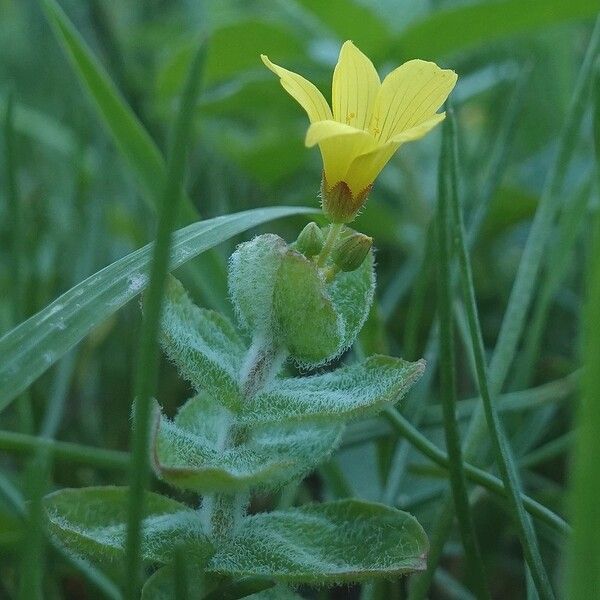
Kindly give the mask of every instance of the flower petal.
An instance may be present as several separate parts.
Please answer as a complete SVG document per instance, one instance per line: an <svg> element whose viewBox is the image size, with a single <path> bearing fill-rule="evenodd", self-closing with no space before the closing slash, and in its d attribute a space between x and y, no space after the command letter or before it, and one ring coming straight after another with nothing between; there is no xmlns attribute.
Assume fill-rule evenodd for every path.
<svg viewBox="0 0 600 600"><path fill-rule="evenodd" d="M281 85L302 107L307 113L311 123L332 118L332 114L329 105L322 94L315 85L300 75L272 63L266 55L261 55L262 62L274 73L279 76Z"/></svg>
<svg viewBox="0 0 600 600"><path fill-rule="evenodd" d="M345 180L351 190L355 195L360 193L373 183L380 172L400 146L401 142L390 142L380 145L368 152L357 156L348 167Z"/></svg>
<svg viewBox="0 0 600 600"><path fill-rule="evenodd" d="M332 104L334 119L339 122L348 124L360 129L365 129L369 125L376 97L380 87L380 80L377 72L371 61L350 41L346 41L341 48L338 61L333 74L332 93Z"/></svg>
<svg viewBox="0 0 600 600"><path fill-rule="evenodd" d="M323 160L325 176L328 186L331 187L340 181L344 181L349 166L357 156L369 151L376 146L376 140L370 133L332 120L327 120L311 124L306 134L306 145L310 147L319 144Z"/></svg>
<svg viewBox="0 0 600 600"><path fill-rule="evenodd" d="M394 135L389 141L399 143L401 144L419 139L425 136L428 132L445 119L446 113L437 113L429 119L415 126Z"/></svg>
<svg viewBox="0 0 600 600"><path fill-rule="evenodd" d="M444 102L455 85L458 77L454 71L440 69L435 63L419 60L411 60L394 70L384 79L377 97L369 129L383 142L389 141L396 135L412 128L430 119Z"/></svg>

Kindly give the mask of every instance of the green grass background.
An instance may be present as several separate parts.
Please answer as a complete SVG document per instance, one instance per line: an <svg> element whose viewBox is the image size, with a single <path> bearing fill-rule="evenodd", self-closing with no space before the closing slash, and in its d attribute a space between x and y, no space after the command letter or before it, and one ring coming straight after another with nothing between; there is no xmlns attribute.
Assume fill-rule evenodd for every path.
<svg viewBox="0 0 600 600"><path fill-rule="evenodd" d="M410 360L426 356L430 365L424 382L387 418L351 426L341 453L297 490L297 502L350 495L387 502L417 515L440 554L431 560L432 570L413 580L307 593L330 598L472 598L479 588L468 541L469 530L477 537L485 585L494 598L536 598L536 564L563 598L593 598L600 588L600 519L594 498L600 479L597 462L600 384L593 369L583 375L582 364L599 359L598 256L593 233L598 227L599 64L594 0L545 0L484 2L363 0L202 1L66 0L60 3L75 29L52 27L43 9L57 5L29 0L0 0L0 112L2 116L0 210L0 335L37 312L81 280L154 239L166 171L165 159L185 80L200 39L207 41L201 92L192 116L181 224L263 206L316 206L321 165L318 151L303 148L306 117L259 61L260 53L309 77L329 96L331 73L341 41L352 39L384 73L411 57L432 60L460 74L453 101L457 131L447 133L440 189L463 207L465 235L456 219L446 219L455 254L440 256L436 227L441 129L401 150L380 177L355 227L375 238L378 268L378 302L355 352L387 352ZM57 487L126 483L135 364L141 329L139 303L133 300L96 325L75 350L64 354L0 413L0 597L87 598L118 595L119 570L97 574L56 551L44 539L38 498ZM470 506L454 522L444 442L454 403L439 382L439 365L451 368L456 385L456 432L463 446ZM222 262L247 232L179 271L199 302L229 312ZM189 391L165 360L160 365L156 396L171 411L186 398ZM478 426L468 425L487 379L501 440L495 447L481 412ZM307 217L293 216L255 229L275 231L292 241ZM1 346L0 363L15 365L23 382L33 367L17 357L21 343ZM76 29L98 62L72 64L63 43L78 51ZM518 505L523 493L538 512L531 524ZM516 495L507 503L500 491L511 471ZM578 449L574 495L571 491L572 448ZM271 507L277 498L257 498L255 509ZM475 314L467 280L471 271L477 307ZM522 552L529 547L540 559L526 562ZM98 64L113 83L103 89ZM59 439L52 454L38 451ZM572 537L560 516L576 526Z"/></svg>

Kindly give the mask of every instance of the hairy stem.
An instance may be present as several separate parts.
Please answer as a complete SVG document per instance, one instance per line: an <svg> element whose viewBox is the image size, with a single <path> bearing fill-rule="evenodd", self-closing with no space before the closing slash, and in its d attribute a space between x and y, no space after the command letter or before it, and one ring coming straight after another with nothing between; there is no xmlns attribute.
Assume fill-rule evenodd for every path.
<svg viewBox="0 0 600 600"><path fill-rule="evenodd" d="M256 337L247 353L240 376L240 387L245 401L251 401L254 396L272 380L280 369L287 356L287 351L274 343L272 337L261 335ZM204 495L200 509L200 516L205 532L214 539L221 539L230 535L236 528L245 514L249 501L249 492L239 492L234 494L218 493ZM223 450L241 443L246 439L248 433L245 428L241 429L234 424L227 425L221 437Z"/></svg>
<svg viewBox="0 0 600 600"><path fill-rule="evenodd" d="M245 514L249 500L249 494L243 492L234 494L218 493L204 495L200 511L200 516L204 530L212 539L221 539L230 535L237 527Z"/></svg>
<svg viewBox="0 0 600 600"><path fill-rule="evenodd" d="M252 399L257 392L273 379L281 367L287 356L287 351L283 348L275 343L272 337L262 334L255 337L250 348L247 353L240 376L240 388L244 397L248 401Z"/></svg>

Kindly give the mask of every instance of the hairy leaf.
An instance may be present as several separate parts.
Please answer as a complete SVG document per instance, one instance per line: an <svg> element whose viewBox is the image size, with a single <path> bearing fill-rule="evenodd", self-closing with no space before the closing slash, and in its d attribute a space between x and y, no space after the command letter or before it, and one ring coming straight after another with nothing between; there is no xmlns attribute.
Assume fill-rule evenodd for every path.
<svg viewBox="0 0 600 600"><path fill-rule="evenodd" d="M344 325L342 351L348 349L354 342L360 332L368 317L372 304L375 288L375 281L374 258L373 252L369 252L368 256L357 270L350 272L340 272L326 288L336 310L341 315Z"/></svg>
<svg viewBox="0 0 600 600"><path fill-rule="evenodd" d="M413 516L390 507L357 500L343 500L337 502L308 505L288 510L257 514L244 519L236 536L221 546L208 564L208 570L233 576L269 576L281 582L328 584L337 582L358 581L379 577L390 577L424 569L428 543L425 532Z"/></svg>
<svg viewBox="0 0 600 600"><path fill-rule="evenodd" d="M324 420L328 422L337 421L346 421L354 418L368 416L378 413L385 405L398 402L422 373L425 367L424 361L408 362L401 359L376 355L354 365L340 368L327 374L274 380L252 402L245 405L238 418L246 423L286 421L290 422Z"/></svg>
<svg viewBox="0 0 600 600"><path fill-rule="evenodd" d="M327 283L323 274L314 262L294 250L290 250L283 258L277 276L273 299L279 337L288 349L291 355L300 365L313 368L332 360L351 346L367 318L372 302L375 284L372 252L358 270L338 273L331 283Z"/></svg>
<svg viewBox="0 0 600 600"><path fill-rule="evenodd" d="M154 445L154 467L159 477L177 487L202 493L215 491L226 492L245 490L252 488L276 488L301 476L313 468L339 444L342 428L338 425L312 425L288 427L276 426L256 427L246 432L238 428L239 443L226 445L228 432L232 427L235 432L235 415L220 406L207 395L199 395L186 403L172 422L157 411Z"/></svg>
<svg viewBox="0 0 600 600"><path fill-rule="evenodd" d="M314 263L298 252L290 250L284 257L277 274L273 300L277 323L277 337L288 349L293 359L306 366L316 366L330 360L340 352L344 339L344 324L340 315L336 312L331 300L325 293L323 279Z"/></svg>
<svg viewBox="0 0 600 600"><path fill-rule="evenodd" d="M203 390L217 398L226 406L237 407L241 400L238 383L239 374L246 349L243 342L228 319L216 312L198 307L191 300L179 281L171 276L166 290L161 328L161 345L168 357L175 363L183 377L192 383L197 392Z"/></svg>
<svg viewBox="0 0 600 600"><path fill-rule="evenodd" d="M275 284L275 277L287 248L286 242L279 236L272 234L265 234L256 237L250 241L240 244L230 258L229 265L229 290L232 302L239 322L242 327L253 332L270 333L272 326L273 289Z"/></svg>
<svg viewBox="0 0 600 600"><path fill-rule="evenodd" d="M117 559L124 556L124 550L128 504L128 488L108 486L77 489L64 489L50 494L43 499L51 534L73 551L100 559ZM212 546L202 531L199 517L196 511L176 501L154 493L146 492L142 526L142 545L144 559L157 562L168 562L172 560L174 549L181 545L185 546L187 555L201 561L206 559L212 552Z"/></svg>

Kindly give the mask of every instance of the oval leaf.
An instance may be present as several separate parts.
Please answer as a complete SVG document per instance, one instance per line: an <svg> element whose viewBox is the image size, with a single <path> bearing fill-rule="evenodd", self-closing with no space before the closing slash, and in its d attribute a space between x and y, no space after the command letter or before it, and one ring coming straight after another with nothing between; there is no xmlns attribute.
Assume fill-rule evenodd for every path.
<svg viewBox="0 0 600 600"><path fill-rule="evenodd" d="M279 581L297 584L301 583L328 584L396 576L425 568L428 543L425 533L417 521L409 514L387 506L355 500L343 500L338 502L308 505L288 510L254 515L243 520L237 535L230 541L221 546L208 565L208 570L236 577L245 576L269 576Z"/></svg>
<svg viewBox="0 0 600 600"><path fill-rule="evenodd" d="M375 355L358 364L347 366L325 374L274 380L246 406L238 416L239 421L248 424L274 422L294 422L322 420L327 422L348 420L375 414L382 410L385 405L398 402L424 371L425 362L421 360L413 363L397 358Z"/></svg>
<svg viewBox="0 0 600 600"><path fill-rule="evenodd" d="M165 294L160 337L161 345L166 354L177 366L181 375L193 385L197 392L203 390L219 399L225 406L236 407L241 401L238 380L246 348L231 322L225 317L214 311L201 308L194 304L179 281L172 276L168 282Z"/></svg>
<svg viewBox="0 0 600 600"><path fill-rule="evenodd" d="M44 497L44 506L51 533L70 549L76 552L103 559L116 559L124 556L128 502L128 488L107 486L76 489L64 489ZM145 498L144 513L142 523L142 544L144 560L168 563L173 557L174 548L183 544L188 555L202 561L212 554L212 546L202 531L198 513L185 505L161 495L147 492Z"/></svg>
<svg viewBox="0 0 600 600"><path fill-rule="evenodd" d="M278 338L289 351L292 358L302 365L313 367L331 360L342 351L344 343L344 322L335 309L330 298L325 294L323 278L314 263L298 252L291 250L284 255L277 274L273 299L278 331Z"/></svg>
<svg viewBox="0 0 600 600"><path fill-rule="evenodd" d="M344 323L344 339L342 345L342 351L348 349L354 342L360 332L368 317L372 304L375 288L374 256L372 250L357 270L350 272L340 272L327 287L327 292L336 310L341 316Z"/></svg>
<svg viewBox="0 0 600 600"><path fill-rule="evenodd" d="M255 237L250 241L239 245L230 258L228 272L228 281L230 296L240 325L254 333L261 332L270 332L272 327L272 320L273 290L275 283L275 277L287 248L286 242L279 236L272 234L266 234Z"/></svg>
<svg viewBox="0 0 600 600"><path fill-rule="evenodd" d="M205 394L193 398L184 405L173 422L161 415L158 409L153 446L153 465L158 476L176 487L201 493L242 491L250 488L271 489L279 487L303 475L313 468L339 444L342 429L339 425L292 427L285 428L278 426L252 428L243 442L231 447L223 448L227 432L235 423L235 416Z"/></svg>

